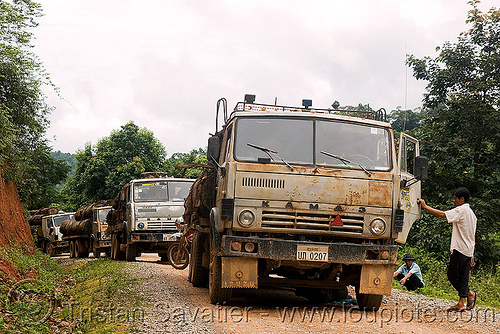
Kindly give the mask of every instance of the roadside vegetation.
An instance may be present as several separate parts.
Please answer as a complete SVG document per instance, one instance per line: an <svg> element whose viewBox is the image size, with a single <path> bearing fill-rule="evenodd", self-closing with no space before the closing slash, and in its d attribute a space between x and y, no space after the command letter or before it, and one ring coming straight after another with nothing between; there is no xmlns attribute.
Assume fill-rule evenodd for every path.
<svg viewBox="0 0 500 334"><path fill-rule="evenodd" d="M0 280L0 332L8 334L21 333L96 333L127 332L133 329L134 323L143 319L144 314L140 306L141 300L134 290L135 280L129 278L123 268L131 264L105 259L79 260L58 260L38 251L30 255L17 248L0 248L0 258L13 264L16 272L21 277L27 277L25 283L18 285L14 281ZM48 321L42 321L43 317L50 313ZM53 312L50 312L52 301L54 306Z"/></svg>
<svg viewBox="0 0 500 334"><path fill-rule="evenodd" d="M446 210L452 207L452 191L459 186L466 186L472 193L471 205L478 218L475 255L477 266L472 270L471 289L478 292L478 306L500 307L500 265L500 170L498 166L500 151L500 10L493 8L486 13L479 11L476 0L472 0L467 19L470 29L460 34L456 43L446 42L437 49L439 54L435 58L410 55L406 60L415 78L428 83L422 106L416 110L402 110L398 107L388 114L396 135L403 130L421 141L422 153L429 158L429 179L422 185L422 197L433 207ZM94 144L89 143L71 158L61 154L53 155L44 134L48 125L47 115L51 112L41 88L49 85L57 90L36 55L32 53L31 32L37 25L36 21L42 14L42 7L34 1L0 1L0 170L7 179L16 182L23 205L27 210L53 206L72 211L99 200L113 198L124 183L146 171L168 171L172 176L195 178L201 169L191 169L185 172L175 166L191 163L205 164L207 160L203 149L194 149L188 153L175 153L167 159L166 149L149 130L129 122ZM24 311L33 311L27 306L18 313L2 313L0 328L8 333L49 333L56 327L74 333L92 331L105 333L120 327L120 321L94 321L98 326L86 320L85 307L95 307L97 320L113 315L108 297L129 311L140 301L127 289L135 284L122 273L124 263L105 260L57 262L38 252L33 255L21 248L0 249L0 260L12 262L19 277L36 279L36 290L55 291L56 317L40 325L28 326L29 319L21 318ZM399 253L412 252L422 270L426 286L417 292L430 296L456 300L456 294L446 277L451 228L445 221L424 213L410 232L408 242ZM5 279L0 282L0 312L8 311L7 299L12 282ZM118 303L120 293L126 293L127 306ZM67 160L74 164L74 174L69 174L71 168Z"/></svg>

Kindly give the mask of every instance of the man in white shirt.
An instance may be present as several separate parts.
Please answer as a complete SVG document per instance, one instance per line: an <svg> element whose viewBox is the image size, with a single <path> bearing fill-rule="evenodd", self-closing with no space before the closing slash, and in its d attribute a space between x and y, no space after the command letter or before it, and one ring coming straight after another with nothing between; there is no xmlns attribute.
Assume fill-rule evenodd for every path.
<svg viewBox="0 0 500 334"><path fill-rule="evenodd" d="M427 205L423 199L418 200L421 207L437 217L445 218L448 222L452 224L452 232L450 249L451 253L447 274L450 282L457 291L459 295L459 302L447 310L452 311L461 311L473 309L475 307L477 296L475 292L469 290L469 274L471 266L473 266L473 257L475 242L475 237L477 218L467 202L470 198L470 194L467 188L461 187L455 190L453 202L455 206L454 209L443 211L435 209Z"/></svg>

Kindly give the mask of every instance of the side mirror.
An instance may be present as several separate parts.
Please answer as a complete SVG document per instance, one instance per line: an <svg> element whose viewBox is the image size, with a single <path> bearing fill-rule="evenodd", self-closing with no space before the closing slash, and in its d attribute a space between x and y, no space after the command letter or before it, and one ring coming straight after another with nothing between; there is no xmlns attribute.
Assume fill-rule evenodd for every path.
<svg viewBox="0 0 500 334"><path fill-rule="evenodd" d="M215 135L214 135L209 138L208 143L207 155L207 159L209 163L214 164L213 158L214 160L215 158L215 163L217 163L219 159L220 151L220 140L219 136Z"/></svg>
<svg viewBox="0 0 500 334"><path fill-rule="evenodd" d="M415 176L416 178L422 181L425 181L428 177L428 158L425 156L416 156L414 160L415 172L414 170Z"/></svg>

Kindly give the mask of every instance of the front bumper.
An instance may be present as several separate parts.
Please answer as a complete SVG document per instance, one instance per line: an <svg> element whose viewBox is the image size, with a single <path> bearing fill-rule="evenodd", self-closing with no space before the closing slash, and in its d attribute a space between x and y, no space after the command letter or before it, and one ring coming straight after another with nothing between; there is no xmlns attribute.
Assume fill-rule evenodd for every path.
<svg viewBox="0 0 500 334"><path fill-rule="evenodd" d="M379 265L397 265L397 254L399 246L393 245L360 244L342 243L333 243L307 242L268 238L258 238L233 236L223 235L222 239L220 256L233 256L259 258L274 260L291 261L298 261L297 256L297 249L299 245L317 247L319 246L328 247L328 259L323 262L329 263L353 264L360 265L368 264ZM256 246L254 252L245 252L243 246L241 251L236 251L231 249L231 242L252 243ZM383 252L387 257L381 258Z"/></svg>
<svg viewBox="0 0 500 334"><path fill-rule="evenodd" d="M130 232L130 241L133 243L158 243L156 244L177 242L178 238L174 235L178 231L166 231L162 233L154 232L156 233L143 232L145 233Z"/></svg>

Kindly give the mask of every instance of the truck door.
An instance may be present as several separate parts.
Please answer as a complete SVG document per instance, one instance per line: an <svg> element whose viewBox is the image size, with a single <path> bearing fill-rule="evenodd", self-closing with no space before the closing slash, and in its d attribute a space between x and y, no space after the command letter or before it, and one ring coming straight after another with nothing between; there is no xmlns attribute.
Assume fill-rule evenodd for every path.
<svg viewBox="0 0 500 334"><path fill-rule="evenodd" d="M399 233L396 241L399 243L405 243L409 232L413 223L420 218L420 207L417 203L417 199L421 197L421 181L416 179L415 162L415 158L420 155L419 148L419 144L418 140L404 133L401 133L399 142L398 161L398 165L400 169L401 181L401 186L399 196L399 200L401 204L400 208L404 213L404 220L402 232Z"/></svg>

